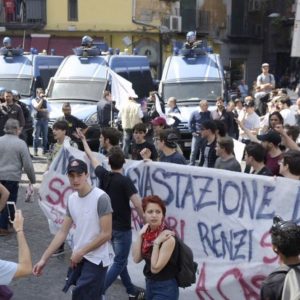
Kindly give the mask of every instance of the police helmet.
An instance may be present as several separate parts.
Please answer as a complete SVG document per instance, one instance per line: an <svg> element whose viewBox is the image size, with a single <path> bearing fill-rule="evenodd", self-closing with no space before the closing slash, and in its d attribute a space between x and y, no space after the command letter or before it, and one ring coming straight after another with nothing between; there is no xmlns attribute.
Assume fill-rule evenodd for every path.
<svg viewBox="0 0 300 300"><path fill-rule="evenodd" d="M12 42L11 44L11 38L9 37L4 37L3 40L3 46L6 47L11 47Z"/></svg>
<svg viewBox="0 0 300 300"><path fill-rule="evenodd" d="M16 90L13 90L11 91L14 99L20 99L21 97L20 93Z"/></svg>
<svg viewBox="0 0 300 300"><path fill-rule="evenodd" d="M195 42L196 38L196 33L197 32L191 31L187 33L186 38L188 43L191 43Z"/></svg>
<svg viewBox="0 0 300 300"><path fill-rule="evenodd" d="M81 45L84 46L91 46L93 42L93 39L89 36L85 36L82 38L82 42Z"/></svg>

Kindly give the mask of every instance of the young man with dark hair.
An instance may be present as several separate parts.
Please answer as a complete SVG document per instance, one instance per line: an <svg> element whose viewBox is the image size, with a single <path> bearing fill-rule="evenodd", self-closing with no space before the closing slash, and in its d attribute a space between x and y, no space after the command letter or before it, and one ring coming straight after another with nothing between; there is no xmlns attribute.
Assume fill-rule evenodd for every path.
<svg viewBox="0 0 300 300"><path fill-rule="evenodd" d="M282 158L279 162L280 168L279 173L283 176L287 178L298 180L300 179L300 151L294 150L290 150L284 153L283 152Z"/></svg>
<svg viewBox="0 0 300 300"><path fill-rule="evenodd" d="M281 266L271 273L269 275L262 283L260 294L260 300L271 300L292 299L283 295L284 291L285 278L289 272L294 271L299 272L300 264L300 227L295 223L291 221L285 221L277 216L273 218L273 225L271 229L270 228L272 247L273 251L280 257Z"/></svg>
<svg viewBox="0 0 300 300"><path fill-rule="evenodd" d="M68 124L65 120L59 120L54 123L52 128L54 140L57 142L50 146L48 157L48 167L54 159L57 154L62 147L64 143L68 143L70 145L76 148L77 145L72 143L71 138L67 136Z"/></svg>
<svg viewBox="0 0 300 300"><path fill-rule="evenodd" d="M213 168L215 164L217 158L216 151L216 132L217 128L215 122L213 121L204 121L200 129L201 131L201 135L204 140L202 144L200 156L200 161L199 166L207 167L209 168Z"/></svg>
<svg viewBox="0 0 300 300"><path fill-rule="evenodd" d="M241 166L239 162L235 158L233 150L234 150L234 145L233 140L231 137L228 136L224 137L218 138L216 148L216 152L217 156L219 156L216 161L215 164L214 168L227 170L232 171L241 172Z"/></svg>
<svg viewBox="0 0 300 300"><path fill-rule="evenodd" d="M48 155L48 168L60 150L63 146L65 144L69 145L75 148L77 148L77 144L72 142L71 137L67 136L68 124L65 120L59 120L54 123L52 128L53 132L54 140L55 138L56 143L52 144L50 147ZM65 250L64 249L64 242L53 254L53 256L58 256L64 254ZM51 222L50 218L48 221Z"/></svg>
<svg viewBox="0 0 300 300"><path fill-rule="evenodd" d="M114 261L107 273L103 295L105 292L117 278L120 275L122 282L125 287L130 299L138 299L137 296L144 291L142 291L133 285L127 269L127 261L129 254L132 241L131 220L131 215L130 200L132 203L142 221L143 219L143 212L141 204L141 200L133 183L130 178L123 175L123 166L125 162L125 156L121 149L117 146L111 147L108 153L108 158L111 168L111 172L102 167L99 160L94 155L89 147L83 134L78 131L79 136L82 140L85 152L90 160L96 175L100 181L100 188L104 190L110 197L113 210L113 217L112 225L113 229L112 234L112 244L115 254Z"/></svg>
<svg viewBox="0 0 300 300"><path fill-rule="evenodd" d="M273 175L271 171L265 166L266 151L264 147L261 144L253 142L250 142L245 148L245 158L246 164L253 168L252 174L271 176Z"/></svg>
<svg viewBox="0 0 300 300"><path fill-rule="evenodd" d="M272 171L273 175L279 175L279 166L278 162L281 160L282 156L282 152L279 147L280 142L281 144L281 139L280 134L273 130L269 130L266 134L258 136L257 138L262 141L262 145L266 150L267 151L266 158L266 166Z"/></svg>
<svg viewBox="0 0 300 300"><path fill-rule="evenodd" d="M159 161L180 164L186 164L186 160L182 154L177 151L177 146L178 136L175 134L173 129L164 129L160 131L159 131L157 139L157 145L158 151L161 151ZM150 159L151 155L151 151L147 148L146 148L141 151L141 154L143 158L144 159Z"/></svg>
<svg viewBox="0 0 300 300"><path fill-rule="evenodd" d="M78 159L74 159L69 162L67 169L68 177L72 188L75 192L70 195L67 202L66 216L61 227L37 264L33 267L33 275L40 276L48 260L51 256L65 240L72 226L75 231L73 237L74 246L70 261L73 273L78 272L79 276L76 282L76 286L72 292L72 300L89 299L100 299L103 292L106 273L111 261L109 249L109 242L112 232L112 210L109 196L104 191L89 184L89 177L87 164L83 161Z"/></svg>
<svg viewBox="0 0 300 300"><path fill-rule="evenodd" d="M147 148L151 151L151 155L150 159L155 161L156 160L157 160L158 155L155 146L146 140L145 138L147 131L147 125L143 123L137 123L133 128L133 137L134 143L132 144L131 151L131 158L134 160L141 160L143 159L140 153L143 149Z"/></svg>
<svg viewBox="0 0 300 300"><path fill-rule="evenodd" d="M118 146L120 141L121 135L121 133L115 128L111 127L101 128L100 139L99 137L101 153L106 154L107 154L111 147L116 146Z"/></svg>

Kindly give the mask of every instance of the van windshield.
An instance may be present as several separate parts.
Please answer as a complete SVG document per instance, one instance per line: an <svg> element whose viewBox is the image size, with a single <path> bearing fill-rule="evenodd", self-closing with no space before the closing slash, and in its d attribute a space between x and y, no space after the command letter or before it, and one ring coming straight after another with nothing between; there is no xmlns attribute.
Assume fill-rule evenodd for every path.
<svg viewBox="0 0 300 300"><path fill-rule="evenodd" d="M222 96L222 82L182 82L180 83L172 83L164 84L163 89L163 95L165 100L172 96L177 98L177 102L185 102L188 100L193 100L198 101L201 99L211 100L215 100L218 96Z"/></svg>
<svg viewBox="0 0 300 300"><path fill-rule="evenodd" d="M99 101L101 98L107 81L73 81L56 81L53 86L53 88L48 94L49 98L56 99L81 100L86 100Z"/></svg>
<svg viewBox="0 0 300 300"><path fill-rule="evenodd" d="M10 90L17 89L21 96L25 96L29 97L31 94L31 89L33 80L32 77L27 77L21 78L16 76L15 78L11 77L12 78L1 78L0 76L0 87L4 87L6 89Z"/></svg>

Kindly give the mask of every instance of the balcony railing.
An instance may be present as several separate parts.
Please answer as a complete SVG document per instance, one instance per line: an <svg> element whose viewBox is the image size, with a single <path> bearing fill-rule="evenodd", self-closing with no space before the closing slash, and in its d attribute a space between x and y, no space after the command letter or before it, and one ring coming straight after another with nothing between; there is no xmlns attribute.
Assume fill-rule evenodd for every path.
<svg viewBox="0 0 300 300"><path fill-rule="evenodd" d="M25 29L29 28L40 29L44 27L46 23L46 0L0 0L0 26L4 26L8 29Z"/></svg>

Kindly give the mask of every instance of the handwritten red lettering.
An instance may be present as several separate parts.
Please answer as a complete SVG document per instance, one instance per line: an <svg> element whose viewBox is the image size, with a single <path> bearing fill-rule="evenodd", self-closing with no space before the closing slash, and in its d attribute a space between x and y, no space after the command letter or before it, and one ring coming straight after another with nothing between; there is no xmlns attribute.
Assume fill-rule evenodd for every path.
<svg viewBox="0 0 300 300"><path fill-rule="evenodd" d="M264 234L263 235L260 241L260 243L261 247L266 248L271 248L272 250L272 243L267 241L268 240L270 235L269 231ZM278 256L276 255L273 257L268 257L264 256L263 258L263 262L266 264L271 264L275 262L278 258Z"/></svg>

